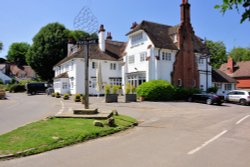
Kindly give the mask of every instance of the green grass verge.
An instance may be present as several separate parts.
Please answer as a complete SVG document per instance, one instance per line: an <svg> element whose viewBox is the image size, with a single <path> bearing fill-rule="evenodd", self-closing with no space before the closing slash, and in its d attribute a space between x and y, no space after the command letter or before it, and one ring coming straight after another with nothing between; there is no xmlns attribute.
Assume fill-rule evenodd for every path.
<svg viewBox="0 0 250 167"><path fill-rule="evenodd" d="M4 134L0 136L0 155L4 155L13 154L16 156L25 156L43 152L73 144L103 136L105 136L123 130L136 124L138 122L133 118L123 115L114 116L116 127L109 127L106 120L102 120L104 127L97 127L93 125L93 119L87 119L65 118L66 119L58 118L53 118L32 123L19 128L8 133Z"/></svg>

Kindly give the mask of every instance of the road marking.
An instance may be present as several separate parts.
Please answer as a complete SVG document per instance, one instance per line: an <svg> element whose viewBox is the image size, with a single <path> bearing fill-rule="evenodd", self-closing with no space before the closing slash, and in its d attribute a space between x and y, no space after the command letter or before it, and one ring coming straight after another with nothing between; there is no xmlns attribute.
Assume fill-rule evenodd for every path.
<svg viewBox="0 0 250 167"><path fill-rule="evenodd" d="M240 124L242 122L249 117L250 117L250 115L248 115L244 117L237 122L236 121L236 125Z"/></svg>
<svg viewBox="0 0 250 167"><path fill-rule="evenodd" d="M228 130L224 130L224 131L212 138L204 143L200 146L192 150L187 153L189 155L191 155L197 152L208 145L209 144L213 142L222 136L226 133L228 132Z"/></svg>

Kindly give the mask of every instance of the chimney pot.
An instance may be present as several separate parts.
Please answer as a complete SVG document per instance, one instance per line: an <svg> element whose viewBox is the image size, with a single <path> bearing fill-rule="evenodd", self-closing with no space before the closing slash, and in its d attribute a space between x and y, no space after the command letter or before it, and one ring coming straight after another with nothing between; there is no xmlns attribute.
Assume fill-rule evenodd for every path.
<svg viewBox="0 0 250 167"><path fill-rule="evenodd" d="M111 32L107 32L107 38L105 39L109 40L112 40L112 37Z"/></svg>
<svg viewBox="0 0 250 167"><path fill-rule="evenodd" d="M99 34L101 32L105 32L104 26L105 25L101 24L99 30Z"/></svg>
<svg viewBox="0 0 250 167"><path fill-rule="evenodd" d="M132 29L136 28L138 24L136 23L138 22L133 22L135 23L132 23L131 29Z"/></svg>

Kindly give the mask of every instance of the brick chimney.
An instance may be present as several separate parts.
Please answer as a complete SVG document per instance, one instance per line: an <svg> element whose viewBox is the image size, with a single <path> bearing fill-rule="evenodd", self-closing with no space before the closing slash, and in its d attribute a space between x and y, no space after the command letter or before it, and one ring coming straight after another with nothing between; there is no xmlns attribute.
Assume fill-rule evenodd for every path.
<svg viewBox="0 0 250 167"><path fill-rule="evenodd" d="M138 23L137 25L137 22L133 22L135 23L132 23L132 25L130 29L132 30L137 27Z"/></svg>
<svg viewBox="0 0 250 167"><path fill-rule="evenodd" d="M68 38L67 51L67 53L68 51L67 56L71 56L73 48L73 47L76 43L77 42L73 39L75 38L70 37L72 38Z"/></svg>
<svg viewBox="0 0 250 167"><path fill-rule="evenodd" d="M181 86L187 88L192 88L194 87L199 88L200 81L199 78L199 74L195 56L194 49L193 39L195 35L194 36L194 31L190 21L190 5L187 0L182 0L182 4L180 5L181 17L181 23L177 33L178 33L178 46L179 50L177 54L176 55L176 62L175 60L172 76L172 83L177 86Z"/></svg>
<svg viewBox="0 0 250 167"><path fill-rule="evenodd" d="M106 51L105 50L105 32L104 25L100 25L98 36L99 40L99 47L102 52Z"/></svg>
<svg viewBox="0 0 250 167"><path fill-rule="evenodd" d="M107 35L106 39L108 40L112 40L112 37L111 32L107 32Z"/></svg>
<svg viewBox="0 0 250 167"><path fill-rule="evenodd" d="M226 73L228 74L232 74L234 71L234 64L233 60L231 56L229 56L227 62L227 72Z"/></svg>

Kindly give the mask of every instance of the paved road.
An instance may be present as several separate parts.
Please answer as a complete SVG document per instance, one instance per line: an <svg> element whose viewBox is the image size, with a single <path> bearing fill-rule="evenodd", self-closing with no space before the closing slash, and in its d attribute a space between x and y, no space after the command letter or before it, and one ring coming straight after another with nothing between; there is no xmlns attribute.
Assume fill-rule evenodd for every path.
<svg viewBox="0 0 250 167"><path fill-rule="evenodd" d="M24 167L28 166L37 167L51 166L56 167L76 167L80 166L99 167L107 166L112 167L209 167L250 167L250 135L249 131L250 125L250 107L230 104L223 106L209 106L204 104L192 103L156 103L147 102L124 104L126 103L110 104L105 104L102 98L91 98L92 106L106 110L116 108L118 112L130 115L135 117L140 121L140 125L135 128L121 133L65 148L56 150L41 154L23 158L0 162L0 167L9 167L13 166L20 167ZM65 109L72 107L72 102L67 102L63 105Z"/></svg>
<svg viewBox="0 0 250 167"><path fill-rule="evenodd" d="M14 94L8 93L7 96L8 96L8 100L0 100L0 134L2 134L17 128L25 124L38 120L42 119L48 116L53 115L60 109L60 100L56 99L57 98L48 97L45 95L27 96L27 94L22 93Z"/></svg>

